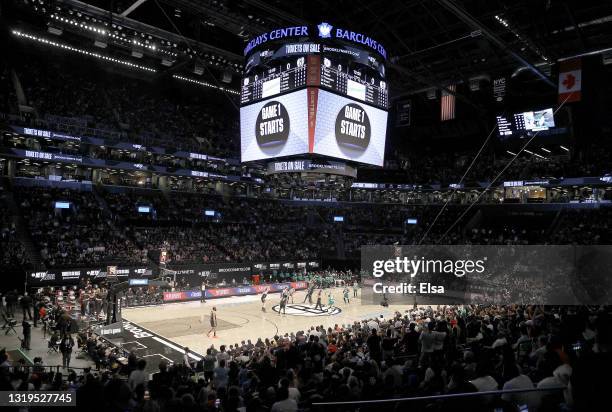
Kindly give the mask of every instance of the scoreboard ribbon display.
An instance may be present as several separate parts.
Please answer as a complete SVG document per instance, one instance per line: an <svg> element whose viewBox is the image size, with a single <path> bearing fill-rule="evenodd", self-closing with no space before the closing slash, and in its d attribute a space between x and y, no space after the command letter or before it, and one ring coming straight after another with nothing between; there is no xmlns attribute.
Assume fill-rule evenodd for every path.
<svg viewBox="0 0 612 412"><path fill-rule="evenodd" d="M272 30L261 34L250 40L244 50L244 55L249 56L253 51L266 46L269 42L280 41L295 37L306 38L337 39L367 47L377 53L386 60L387 52L383 45L374 39L362 33L336 27L326 22L322 22L314 26L294 26Z"/></svg>

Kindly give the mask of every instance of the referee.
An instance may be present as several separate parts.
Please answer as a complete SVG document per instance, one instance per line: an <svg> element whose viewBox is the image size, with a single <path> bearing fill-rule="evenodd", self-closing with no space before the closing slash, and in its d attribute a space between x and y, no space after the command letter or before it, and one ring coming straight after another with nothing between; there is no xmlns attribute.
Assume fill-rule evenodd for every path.
<svg viewBox="0 0 612 412"><path fill-rule="evenodd" d="M204 280L201 285L201 303L206 303L205 295L206 289L206 283Z"/></svg>

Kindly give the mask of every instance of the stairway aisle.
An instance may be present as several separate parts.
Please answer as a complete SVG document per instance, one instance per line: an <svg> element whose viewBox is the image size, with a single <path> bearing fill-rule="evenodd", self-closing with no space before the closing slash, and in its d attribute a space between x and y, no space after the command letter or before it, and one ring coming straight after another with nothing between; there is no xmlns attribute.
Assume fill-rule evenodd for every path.
<svg viewBox="0 0 612 412"><path fill-rule="evenodd" d="M28 261L32 265L32 269L37 270L46 270L40 250L35 244L30 235L29 228L22 215L13 193L10 189L10 185L5 185L4 196L0 198L2 203L0 206L4 211L8 211L12 221L15 225L18 240L22 243L26 252Z"/></svg>

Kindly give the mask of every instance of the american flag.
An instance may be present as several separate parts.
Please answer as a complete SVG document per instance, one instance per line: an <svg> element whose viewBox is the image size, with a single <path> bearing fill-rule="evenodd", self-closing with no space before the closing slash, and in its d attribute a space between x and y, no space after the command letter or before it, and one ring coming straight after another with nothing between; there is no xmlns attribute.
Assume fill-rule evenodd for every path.
<svg viewBox="0 0 612 412"><path fill-rule="evenodd" d="M441 121L451 120L455 118L455 99L456 85L449 85L446 89L442 91L441 104Z"/></svg>

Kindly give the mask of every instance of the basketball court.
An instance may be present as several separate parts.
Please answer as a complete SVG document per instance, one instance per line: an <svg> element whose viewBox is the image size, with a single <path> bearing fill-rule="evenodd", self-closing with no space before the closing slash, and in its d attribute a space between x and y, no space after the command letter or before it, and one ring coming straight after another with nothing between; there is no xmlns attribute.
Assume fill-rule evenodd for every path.
<svg viewBox="0 0 612 412"><path fill-rule="evenodd" d="M333 327L383 315L387 317L392 316L396 310L404 311L407 305L383 307L379 305L362 305L360 298L352 298L352 288L350 304L345 304L342 299L342 288L334 288L333 293L336 303L331 310L327 307L327 292L323 294L323 310L313 308L317 298L313 296L313 304L303 303L306 291L296 292L293 304L288 303L285 314L278 314L280 294L269 294L265 313L261 309L260 295L224 298L209 300L205 303L197 301L124 309L122 315L127 332L135 335L133 339L139 346L133 346L137 351L142 346L157 346L157 353L176 362L182 360L184 347L189 347L192 359L197 360L206 353L206 349L213 345L217 348L221 345L239 344L250 339L254 345L258 338L272 338L276 335L307 330L312 326ZM206 336L210 329L209 314L214 305L217 309L218 326L216 338ZM122 345L135 345L134 342L125 341Z"/></svg>

